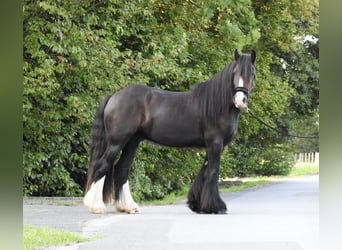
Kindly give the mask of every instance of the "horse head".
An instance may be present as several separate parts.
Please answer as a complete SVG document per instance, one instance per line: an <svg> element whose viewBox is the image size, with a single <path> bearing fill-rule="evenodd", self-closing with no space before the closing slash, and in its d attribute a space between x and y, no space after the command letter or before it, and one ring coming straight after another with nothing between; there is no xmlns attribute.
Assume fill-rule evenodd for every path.
<svg viewBox="0 0 342 250"><path fill-rule="evenodd" d="M234 85L233 96L233 100L235 107L241 110L247 107L248 98L250 93L254 87L255 75L255 67L256 53L254 49L250 55L244 54L240 55L236 49L234 55L236 64L233 71L233 81Z"/></svg>

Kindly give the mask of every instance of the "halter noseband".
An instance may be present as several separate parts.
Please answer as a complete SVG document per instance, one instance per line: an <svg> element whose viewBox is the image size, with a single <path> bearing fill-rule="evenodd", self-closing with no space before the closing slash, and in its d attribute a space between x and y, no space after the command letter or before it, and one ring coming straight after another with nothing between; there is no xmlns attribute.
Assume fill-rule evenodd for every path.
<svg viewBox="0 0 342 250"><path fill-rule="evenodd" d="M234 90L234 94L233 92L234 95L238 92L240 91L244 93L247 97L248 99L249 95L249 92L247 88L243 87L235 87Z"/></svg>

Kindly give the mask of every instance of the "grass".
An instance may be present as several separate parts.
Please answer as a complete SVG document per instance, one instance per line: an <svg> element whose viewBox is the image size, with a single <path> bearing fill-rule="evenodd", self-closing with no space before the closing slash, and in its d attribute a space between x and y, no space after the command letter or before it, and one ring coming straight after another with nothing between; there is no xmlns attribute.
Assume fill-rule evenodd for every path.
<svg viewBox="0 0 342 250"><path fill-rule="evenodd" d="M173 204L184 199L185 199L189 189L189 187L183 187L182 189L176 192L173 192L167 195L162 199L158 199L147 201L143 201L142 204L145 205L164 205Z"/></svg>
<svg viewBox="0 0 342 250"><path fill-rule="evenodd" d="M32 250L43 249L50 246L63 245L69 245L89 241L96 238L83 237L75 233L64 231L54 229L45 227L34 227L30 225L24 224L23 227L23 250Z"/></svg>
<svg viewBox="0 0 342 250"><path fill-rule="evenodd" d="M319 166L317 165L313 165L308 164L301 166L297 166L293 167L289 175L287 175L291 177L304 175L311 174L318 174L319 172Z"/></svg>
<svg viewBox="0 0 342 250"><path fill-rule="evenodd" d="M223 192L234 192L247 189L254 187L255 187L267 184L272 182L272 181L265 179L257 179L259 180L246 181L239 185L235 185L227 188L227 187L220 188L220 191Z"/></svg>

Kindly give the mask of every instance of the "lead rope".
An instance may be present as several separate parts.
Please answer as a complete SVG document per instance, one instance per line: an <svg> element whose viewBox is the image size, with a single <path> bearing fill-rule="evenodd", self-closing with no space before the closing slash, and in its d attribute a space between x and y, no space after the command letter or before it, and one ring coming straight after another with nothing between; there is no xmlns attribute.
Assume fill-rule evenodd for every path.
<svg viewBox="0 0 342 250"><path fill-rule="evenodd" d="M285 136L298 138L311 139L316 139L320 137L318 136L309 136L295 135L287 133L278 129L274 127L273 127L262 120L258 117L247 107L247 112L254 118L262 124L271 129L275 131L280 134L284 135Z"/></svg>

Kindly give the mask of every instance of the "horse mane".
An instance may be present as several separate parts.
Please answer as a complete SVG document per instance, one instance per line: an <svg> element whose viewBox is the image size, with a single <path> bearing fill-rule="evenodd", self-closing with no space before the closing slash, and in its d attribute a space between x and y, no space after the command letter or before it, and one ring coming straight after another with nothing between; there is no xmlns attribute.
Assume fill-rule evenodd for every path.
<svg viewBox="0 0 342 250"><path fill-rule="evenodd" d="M233 103L232 96L233 98L233 71L237 62L233 61L228 65L223 68L223 70L215 74L213 78L204 82L196 84L192 88L193 94L194 92L194 97L197 101L199 110L202 120L213 124L213 125L217 124L219 118L223 111L227 110Z"/></svg>

